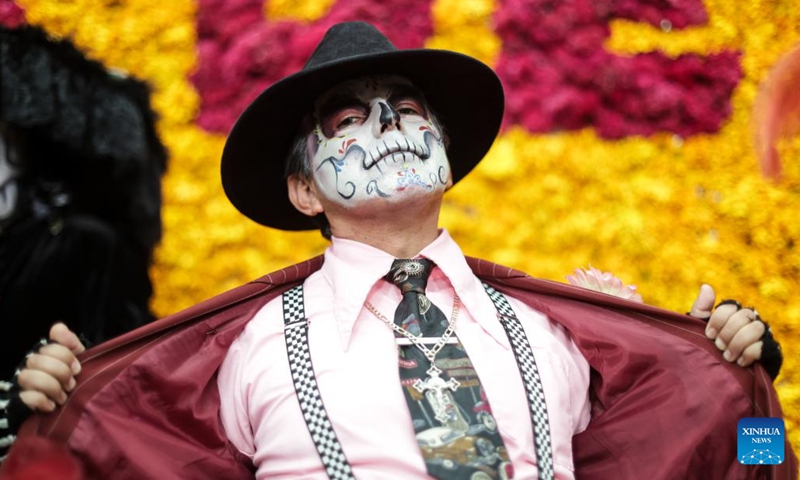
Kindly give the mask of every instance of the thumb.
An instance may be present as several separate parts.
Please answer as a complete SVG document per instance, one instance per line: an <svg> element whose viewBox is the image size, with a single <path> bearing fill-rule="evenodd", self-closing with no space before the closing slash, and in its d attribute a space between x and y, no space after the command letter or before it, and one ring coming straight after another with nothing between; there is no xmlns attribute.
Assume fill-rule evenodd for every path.
<svg viewBox="0 0 800 480"><path fill-rule="evenodd" d="M65 324L59 322L51 327L49 336L50 340L54 341L70 349L73 354L77 354L82 352L86 349L76 334L70 330Z"/></svg>
<svg viewBox="0 0 800 480"><path fill-rule="evenodd" d="M692 316L702 319L706 319L710 318L715 302L716 295L714 290L709 284L702 284L697 297L693 304L689 314Z"/></svg>

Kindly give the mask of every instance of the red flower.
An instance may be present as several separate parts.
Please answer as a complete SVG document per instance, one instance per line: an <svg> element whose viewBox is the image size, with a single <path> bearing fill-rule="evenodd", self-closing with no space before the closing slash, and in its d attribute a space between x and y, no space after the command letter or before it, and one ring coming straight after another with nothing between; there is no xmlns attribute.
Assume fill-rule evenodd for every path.
<svg viewBox="0 0 800 480"><path fill-rule="evenodd" d="M9 28L16 28L26 23L25 20L24 10L11 0L0 0L0 24Z"/></svg>
<svg viewBox="0 0 800 480"><path fill-rule="evenodd" d="M547 0L506 0L495 15L496 31L503 41L503 50L496 69L508 92L505 126L517 123L532 131L548 131L553 128L574 129L594 126L600 135L609 138L619 138L626 135L650 135L658 131L667 131L684 135L718 130L730 111L730 96L742 75L737 52L724 52L711 56L685 55L674 60L657 51L630 57L618 56L604 50L602 44L609 35L608 23L614 16L649 22L667 28L679 28L708 21L701 0L678 0L656 3L639 0L620 0L613 3L576 0L558 2Z"/></svg>
<svg viewBox="0 0 800 480"><path fill-rule="evenodd" d="M251 101L266 88L283 77L300 70L328 28L335 23L347 20L361 20L373 23L380 29L400 48L419 48L432 33L432 22L430 16L430 0L412 0L402 3L381 3L370 0L337 1L325 17L308 25L291 21L266 22L263 11L263 0L200 0L197 19L199 40L199 66L192 79L202 99L202 108L197 122L205 129L224 132L230 129L238 116Z"/></svg>

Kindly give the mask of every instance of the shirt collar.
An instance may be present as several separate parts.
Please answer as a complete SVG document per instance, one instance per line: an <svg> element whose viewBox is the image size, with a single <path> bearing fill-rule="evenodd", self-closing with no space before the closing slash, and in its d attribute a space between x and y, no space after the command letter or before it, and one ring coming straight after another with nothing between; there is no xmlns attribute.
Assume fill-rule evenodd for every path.
<svg viewBox="0 0 800 480"><path fill-rule="evenodd" d="M343 349L348 350L354 324L373 286L386 275L395 259L392 255L371 246L351 240L333 237L332 243L325 252L321 273L334 291L334 313ZM461 299L463 305L481 327L503 347L510 348L507 337L500 323L496 320L497 312L491 300L486 293L480 281L471 270L461 250L446 230L442 228L438 237L421 251L419 255L433 261Z"/></svg>
<svg viewBox="0 0 800 480"><path fill-rule="evenodd" d="M508 338L503 327L497 319L497 310L485 290L482 283L470 268L462 251L446 230L442 229L439 236L430 244L421 251L420 255L431 260L436 264L452 286L464 306L481 328L506 349L510 348Z"/></svg>

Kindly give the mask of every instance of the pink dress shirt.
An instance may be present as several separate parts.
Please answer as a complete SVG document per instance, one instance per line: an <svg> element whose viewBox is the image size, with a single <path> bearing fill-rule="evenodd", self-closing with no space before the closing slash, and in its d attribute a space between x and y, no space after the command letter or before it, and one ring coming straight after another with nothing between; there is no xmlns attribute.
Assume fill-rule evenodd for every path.
<svg viewBox="0 0 800 480"><path fill-rule="evenodd" d="M363 306L366 299L390 320L401 297L398 288L383 279L395 258L385 252L354 241L334 238L324 257L324 265L304 282L306 316L309 320L309 346L323 403L357 479L409 479L428 478L399 381L398 360L394 335L391 329ZM221 400L221 421L231 442L256 465L258 479L290 478L323 479L327 477L302 416L291 379L283 333L282 303L279 297L262 308L233 343L218 373L218 384ZM455 291L463 302L454 331L466 349L480 377L518 479L537 478L536 460L528 404L515 358L491 300L467 264L461 250L444 229L437 239L419 253L437 263L427 286L428 297L447 314L451 314ZM589 366L562 327L512 298L508 299L524 327L541 373L549 415L557 479L574 479L571 437L585 428L589 421Z"/></svg>

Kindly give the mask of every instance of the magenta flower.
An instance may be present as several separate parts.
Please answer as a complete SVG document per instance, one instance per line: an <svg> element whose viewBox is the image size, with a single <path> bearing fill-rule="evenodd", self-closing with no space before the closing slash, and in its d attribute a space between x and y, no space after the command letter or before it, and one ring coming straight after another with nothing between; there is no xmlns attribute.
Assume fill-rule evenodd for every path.
<svg viewBox="0 0 800 480"><path fill-rule="evenodd" d="M575 274L566 277L570 284L592 290L612 295L640 303L644 303L640 294L636 293L636 287L632 285L624 285L620 279L609 272L603 272L591 266L588 270L579 268L574 270Z"/></svg>
<svg viewBox="0 0 800 480"><path fill-rule="evenodd" d="M0 0L0 25L13 29L25 24L25 13L23 9L10 0Z"/></svg>

